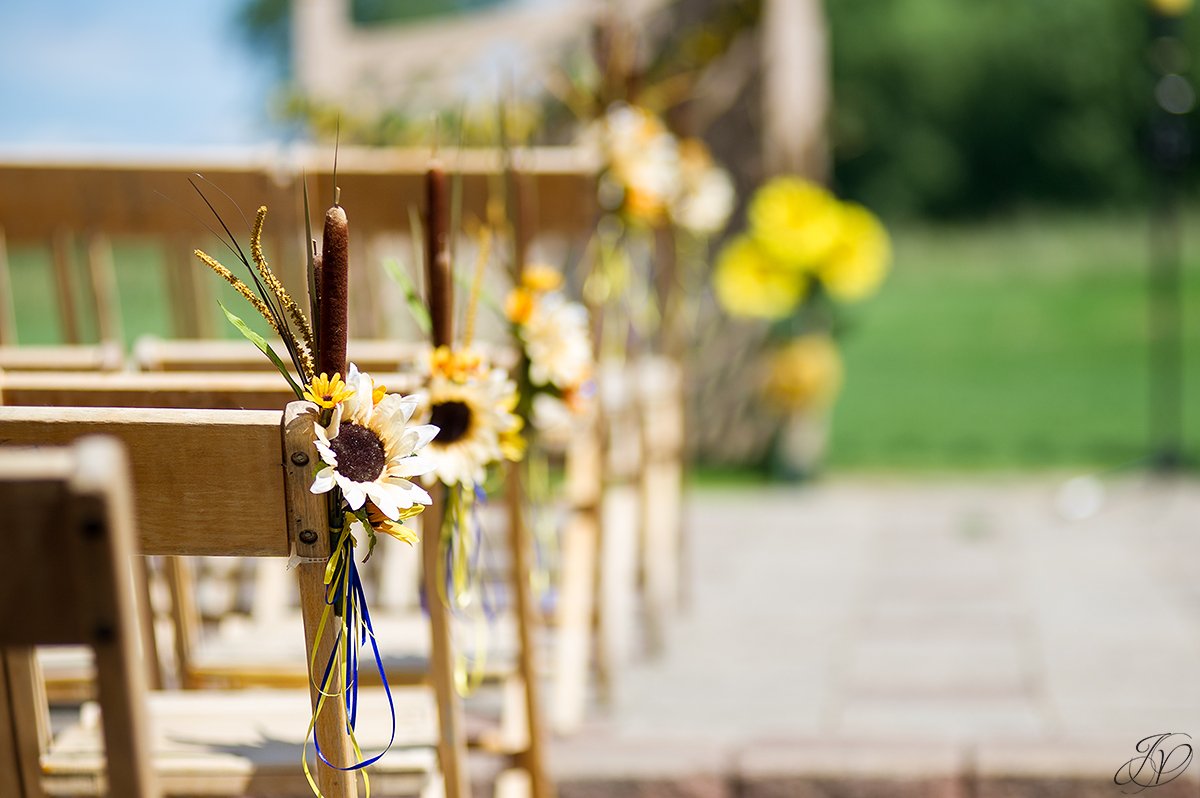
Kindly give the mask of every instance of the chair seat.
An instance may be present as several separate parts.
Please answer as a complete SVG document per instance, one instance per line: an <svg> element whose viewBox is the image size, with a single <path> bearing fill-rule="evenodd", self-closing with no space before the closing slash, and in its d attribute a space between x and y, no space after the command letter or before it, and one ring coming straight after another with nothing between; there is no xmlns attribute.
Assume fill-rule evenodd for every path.
<svg viewBox="0 0 1200 798"><path fill-rule="evenodd" d="M94 657L91 649L85 646L53 646L37 648L37 658L43 674L47 698L50 704L76 704L95 698L95 689L94 678L95 674Z"/></svg>
<svg viewBox="0 0 1200 798"><path fill-rule="evenodd" d="M216 691L154 692L148 696L153 764L167 795L305 795L309 791L301 767L301 751L310 717L309 697L303 691L247 690L233 693ZM429 689L417 687L393 690L397 719L395 743L382 759L369 769L373 792L382 795L418 795L427 789L436 770L437 717L434 697ZM46 791L51 795L103 794L103 738L97 706L88 704L76 724L61 731L42 760ZM380 689L364 689L360 694L359 745L370 756L386 745L390 724L385 695Z"/></svg>

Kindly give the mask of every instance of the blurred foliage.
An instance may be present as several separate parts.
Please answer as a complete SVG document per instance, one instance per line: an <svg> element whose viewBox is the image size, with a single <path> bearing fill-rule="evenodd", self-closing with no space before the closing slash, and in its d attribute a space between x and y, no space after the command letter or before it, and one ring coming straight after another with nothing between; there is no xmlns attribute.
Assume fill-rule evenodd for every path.
<svg viewBox="0 0 1200 798"><path fill-rule="evenodd" d="M1143 188L1144 160L1141 141L1150 110L1151 78L1147 63L1149 20L1143 3L1087 0L974 0L839 0L827 3L832 39L835 102L833 133L836 174L841 192L887 212L943 215L979 213L1021 203L1083 204L1133 200ZM1183 33L1193 46L1198 43L1194 24Z"/></svg>

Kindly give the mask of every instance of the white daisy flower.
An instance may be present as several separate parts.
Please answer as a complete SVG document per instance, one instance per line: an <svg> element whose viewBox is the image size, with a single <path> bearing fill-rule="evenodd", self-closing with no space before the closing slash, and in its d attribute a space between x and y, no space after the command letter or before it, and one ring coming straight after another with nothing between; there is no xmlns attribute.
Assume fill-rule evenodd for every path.
<svg viewBox="0 0 1200 798"><path fill-rule="evenodd" d="M652 220L657 219L664 212L676 189L680 174L678 142L657 117L645 109L623 103L618 103L611 106L601 124L599 137L609 160L610 177L619 184L625 209L636 216Z"/></svg>
<svg viewBox="0 0 1200 798"><path fill-rule="evenodd" d="M697 233L711 235L720 231L725 225L734 208L736 197L735 187L729 173L715 164L707 147L697 139L688 139L680 144L681 167L679 189L671 208L672 217L680 225Z"/></svg>
<svg viewBox="0 0 1200 798"><path fill-rule="evenodd" d="M589 378L592 370L592 349L588 326L588 312L581 304L567 301L561 294L549 294L535 304L521 331L530 365L530 379L536 386L553 385L563 390L577 387Z"/></svg>
<svg viewBox="0 0 1200 798"><path fill-rule="evenodd" d="M328 426L315 425L315 444L325 465L317 474L311 487L313 494L325 493L338 486L351 510L360 510L368 500L391 521L399 520L414 505L432 503L429 494L408 478L430 473L436 462L425 452L420 453L439 431L432 425L407 426L418 406L417 398L384 393L381 385L378 389L369 374L362 373L351 363L346 383L354 393L335 406Z"/></svg>

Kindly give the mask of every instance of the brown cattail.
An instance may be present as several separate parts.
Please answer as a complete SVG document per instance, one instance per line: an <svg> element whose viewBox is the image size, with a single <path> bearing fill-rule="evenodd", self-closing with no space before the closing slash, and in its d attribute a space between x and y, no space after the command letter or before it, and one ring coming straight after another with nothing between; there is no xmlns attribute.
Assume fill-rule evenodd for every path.
<svg viewBox="0 0 1200 798"><path fill-rule="evenodd" d="M320 300L320 329L318 339L317 373L346 375L347 369L348 307L348 219L341 205L335 205L326 212L320 266L317 272Z"/></svg>
<svg viewBox="0 0 1200 798"><path fill-rule="evenodd" d="M447 227L448 211L446 184L446 176L439 162L435 161L430 165L426 178L427 212L426 216L427 264L427 300L430 313L433 346L451 345L453 336L453 288Z"/></svg>

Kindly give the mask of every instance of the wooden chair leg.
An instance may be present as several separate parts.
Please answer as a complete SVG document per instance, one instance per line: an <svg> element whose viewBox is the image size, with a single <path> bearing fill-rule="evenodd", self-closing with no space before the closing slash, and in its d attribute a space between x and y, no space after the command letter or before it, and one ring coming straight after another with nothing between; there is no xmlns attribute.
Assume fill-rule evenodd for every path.
<svg viewBox="0 0 1200 798"><path fill-rule="evenodd" d="M174 637L175 674L180 687L186 689L203 686L193 683L193 652L199 640L200 626L199 612L196 603L191 563L184 557L168 556L163 558L164 575L170 597L171 607L170 611Z"/></svg>
<svg viewBox="0 0 1200 798"><path fill-rule="evenodd" d="M19 797L23 795L21 772L21 758L17 744L18 734L10 697L10 691L6 658L0 652L0 795Z"/></svg>
<svg viewBox="0 0 1200 798"><path fill-rule="evenodd" d="M536 642L537 613L534 604L530 579L532 541L525 514L526 499L522 463L509 463L506 484L512 564L511 580L513 584L519 639L518 671L524 683L525 717L528 731L525 750L520 761L529 774L532 798L553 798L554 790L547 773L544 747L545 743L540 697L540 681L536 658Z"/></svg>
<svg viewBox="0 0 1200 798"><path fill-rule="evenodd" d="M297 565L301 612L303 620L307 651L315 651L317 668L321 670L334 650L336 635L333 623L320 630L320 622L326 607L324 573L332 548L325 496L312 494L309 490L312 470L310 464L319 457L313 444L313 417L301 403L291 403L286 411L283 428L284 464L290 540L300 558L315 560ZM316 723L315 735L327 759L336 765L347 766L354 761L349 739L345 732L347 721L345 705L337 696L325 699ZM316 768L317 781L325 798L357 798L357 775L353 772L337 770L318 761ZM314 711L323 698L318 685L309 688Z"/></svg>
<svg viewBox="0 0 1200 798"><path fill-rule="evenodd" d="M431 644L430 651L430 675L438 709L440 736L438 742L438 756L444 782L446 798L470 798L471 788L466 767L466 743L461 704L455 686L450 614L442 600L438 582L441 574L441 530L445 507L445 489L436 485L430 492L435 502L421 514L422 524L423 588L425 593L430 623Z"/></svg>
<svg viewBox="0 0 1200 798"><path fill-rule="evenodd" d="M41 755L50 744L49 711L40 667L33 646L9 647L2 652L8 687L8 697L12 718L21 789L15 794L25 798L46 798L42 785Z"/></svg>

